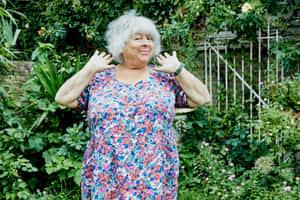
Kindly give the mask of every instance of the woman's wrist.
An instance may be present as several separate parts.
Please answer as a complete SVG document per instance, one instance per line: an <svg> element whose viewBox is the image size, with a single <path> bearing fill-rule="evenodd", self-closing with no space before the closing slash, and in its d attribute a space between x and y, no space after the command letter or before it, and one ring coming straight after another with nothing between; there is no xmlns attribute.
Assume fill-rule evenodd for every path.
<svg viewBox="0 0 300 200"><path fill-rule="evenodd" d="M89 73L94 74L96 73L96 68L93 64L88 62L84 67L83 69Z"/></svg>
<svg viewBox="0 0 300 200"><path fill-rule="evenodd" d="M178 66L175 72L174 71L174 76L178 76L182 71L185 65L183 64L185 63L180 63L179 68Z"/></svg>

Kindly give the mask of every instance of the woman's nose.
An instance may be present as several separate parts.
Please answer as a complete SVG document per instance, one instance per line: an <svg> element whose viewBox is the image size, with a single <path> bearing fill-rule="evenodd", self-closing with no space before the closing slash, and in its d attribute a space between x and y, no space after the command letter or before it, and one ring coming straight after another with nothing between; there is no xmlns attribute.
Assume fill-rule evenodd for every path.
<svg viewBox="0 0 300 200"><path fill-rule="evenodd" d="M141 40L141 41L143 45L147 45L151 44L152 41L147 39L148 38L145 38Z"/></svg>

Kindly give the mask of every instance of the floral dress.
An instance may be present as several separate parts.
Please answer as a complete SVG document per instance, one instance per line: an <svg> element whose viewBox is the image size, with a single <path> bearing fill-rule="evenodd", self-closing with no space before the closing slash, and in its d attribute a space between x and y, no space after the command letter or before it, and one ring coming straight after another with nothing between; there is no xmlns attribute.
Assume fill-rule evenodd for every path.
<svg viewBox="0 0 300 200"><path fill-rule="evenodd" d="M150 74L147 80L140 81L135 84L129 84L118 81L115 77L115 68L110 69L97 73L79 97L79 107L83 109L87 108L87 119L90 130L90 139L85 150L81 180L82 200L103 200L173 200L177 199L177 180L179 173L179 161L176 141L172 124L175 113L175 106L187 106L186 95L176 82L174 76L167 73L154 71L150 65L149 70Z"/></svg>

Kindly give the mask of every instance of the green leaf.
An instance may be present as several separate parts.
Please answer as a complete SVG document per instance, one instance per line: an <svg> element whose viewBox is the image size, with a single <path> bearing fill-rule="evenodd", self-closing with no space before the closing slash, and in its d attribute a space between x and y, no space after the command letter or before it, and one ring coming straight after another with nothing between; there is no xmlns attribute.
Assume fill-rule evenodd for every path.
<svg viewBox="0 0 300 200"><path fill-rule="evenodd" d="M43 140L43 139L38 136L33 136L35 137L30 137L28 141L28 149L34 150L36 152L40 152L42 151L45 144Z"/></svg>
<svg viewBox="0 0 300 200"><path fill-rule="evenodd" d="M47 117L48 113L46 110L41 116L40 115L38 119L36 119L36 120L33 124L29 130L31 131L31 130L40 126L40 125L46 117Z"/></svg>

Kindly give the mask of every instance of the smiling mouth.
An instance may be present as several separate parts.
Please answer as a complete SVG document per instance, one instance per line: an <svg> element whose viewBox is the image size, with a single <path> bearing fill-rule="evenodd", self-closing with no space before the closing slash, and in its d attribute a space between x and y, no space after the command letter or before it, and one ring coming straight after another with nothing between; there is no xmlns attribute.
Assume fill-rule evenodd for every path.
<svg viewBox="0 0 300 200"><path fill-rule="evenodd" d="M150 51L140 51L140 53L144 55L145 54L150 54Z"/></svg>

